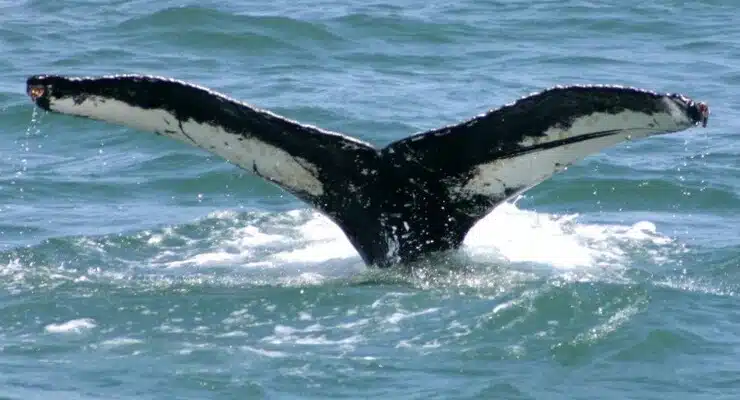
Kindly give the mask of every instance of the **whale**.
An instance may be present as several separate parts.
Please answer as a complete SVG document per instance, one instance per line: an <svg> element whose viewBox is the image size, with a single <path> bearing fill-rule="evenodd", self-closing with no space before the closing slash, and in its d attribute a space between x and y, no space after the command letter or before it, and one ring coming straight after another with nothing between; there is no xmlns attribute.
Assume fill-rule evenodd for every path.
<svg viewBox="0 0 740 400"><path fill-rule="evenodd" d="M160 76L134 75L69 76L57 75L34 75L27 78L26 91L35 105L48 112L101 121L171 138L201 148L273 184L330 218L343 232L367 265L382 268L411 263L433 253L458 249L474 224L500 205L586 157L626 141L682 131L697 126L707 127L710 111L707 104L676 93L660 93L644 89L614 85L578 85L556 86L528 95L464 121L409 135L381 147L350 136L295 121L196 84Z"/></svg>

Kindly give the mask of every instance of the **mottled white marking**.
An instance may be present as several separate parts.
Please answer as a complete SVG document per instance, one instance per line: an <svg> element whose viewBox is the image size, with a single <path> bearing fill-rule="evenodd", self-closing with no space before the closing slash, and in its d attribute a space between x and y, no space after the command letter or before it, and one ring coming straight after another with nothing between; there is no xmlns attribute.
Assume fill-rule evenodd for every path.
<svg viewBox="0 0 740 400"><path fill-rule="evenodd" d="M679 124L684 127L692 124L689 118L686 114L677 104L675 100L666 97L661 100L667 105L671 116L675 123ZM688 102L689 100L682 97L684 102Z"/></svg>
<svg viewBox="0 0 740 400"><path fill-rule="evenodd" d="M324 189L315 166L303 158L292 155L277 147L250 137L228 132L219 126L198 123L192 120L179 122L174 115L162 109L142 109L114 99L91 96L76 105L72 98L52 99L50 106L51 110L62 113L87 117L108 122L117 123L145 131L157 132L172 138L200 147L250 171L256 170L261 176L289 189L306 192L315 196L323 194Z"/></svg>
<svg viewBox="0 0 740 400"><path fill-rule="evenodd" d="M631 111L625 111L614 115L598 113L576 119L570 129L549 128L544 136L539 139L527 139L520 144L526 147L557 140L572 138L596 132L615 130L619 132L612 135L595 138L553 148L535 151L506 159L500 159L477 166L474 176L461 186L452 186L448 189L453 197L460 196L482 195L498 198L504 198L506 189L513 189L520 192L539 183L568 166L589 156L626 140L642 138L656 134L682 130L693 124L681 109L669 99L665 99L669 104L669 111L652 115Z"/></svg>
<svg viewBox="0 0 740 400"><path fill-rule="evenodd" d="M500 159L477 166L475 175L461 187L450 187L450 191L459 195L467 196L472 195L482 195L497 198L504 198L506 188L517 190L517 193L538 184L571 164L597 152L626 140L631 132L627 131L621 134L603 137L531 153L508 159Z"/></svg>
<svg viewBox="0 0 740 400"><path fill-rule="evenodd" d="M684 129L690 122L687 116L678 107L671 99L664 99L671 109L671 113L656 113L652 115L641 112L625 110L616 114L602 113L595 113L574 119L570 127L550 127L541 137L528 137L518 144L526 147L549 142L562 140L596 132L620 130L635 128L636 130L647 129L657 134L657 131L666 132Z"/></svg>

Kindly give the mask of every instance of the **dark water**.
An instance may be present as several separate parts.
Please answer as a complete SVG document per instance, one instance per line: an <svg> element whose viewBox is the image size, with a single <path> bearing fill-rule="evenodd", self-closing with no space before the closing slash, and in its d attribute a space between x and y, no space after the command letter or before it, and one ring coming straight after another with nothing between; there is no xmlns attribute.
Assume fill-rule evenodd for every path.
<svg viewBox="0 0 740 400"><path fill-rule="evenodd" d="M730 0L634 2L466 1L453 3L300 1L246 2L43 1L0 2L0 274L0 399L438 398L562 399L735 399L740 392L740 217L739 6ZM462 252L424 262L411 275L367 269L336 226L283 192L199 150L152 135L94 122L34 112L24 93L25 77L37 73L89 74L148 73L191 80L292 118L383 144L421 130L452 123L558 83L614 83L685 94L710 103L713 111L710 127L623 145L590 158L496 210L469 234Z"/></svg>

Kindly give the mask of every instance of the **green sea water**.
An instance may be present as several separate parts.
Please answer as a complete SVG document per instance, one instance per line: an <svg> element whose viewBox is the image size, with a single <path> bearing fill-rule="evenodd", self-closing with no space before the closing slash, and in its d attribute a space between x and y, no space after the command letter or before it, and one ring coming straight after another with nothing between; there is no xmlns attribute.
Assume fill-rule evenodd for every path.
<svg viewBox="0 0 740 400"><path fill-rule="evenodd" d="M0 1L0 260L0 399L283 399L330 398L447 399L737 399L740 394L740 4L732 0L671 1L463 1L459 2L219 1L34 1ZM367 269L338 227L285 192L201 150L144 132L36 111L25 95L25 77L39 73L82 75L145 73L192 81L297 120L342 132L382 145L423 130L454 123L556 84L609 83L684 94L709 103L713 113L707 128L631 142L590 157L497 209L470 232L461 252L427 260L411 273Z"/></svg>

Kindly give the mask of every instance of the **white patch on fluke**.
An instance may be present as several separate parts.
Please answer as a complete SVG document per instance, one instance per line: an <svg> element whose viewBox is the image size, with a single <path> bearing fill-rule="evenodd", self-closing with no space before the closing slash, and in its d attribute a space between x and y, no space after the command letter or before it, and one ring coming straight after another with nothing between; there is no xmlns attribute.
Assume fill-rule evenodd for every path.
<svg viewBox="0 0 740 400"><path fill-rule="evenodd" d="M673 99L665 97L667 98L663 98L664 103L667 105L670 113L670 116L675 123L680 125L683 127L690 126L692 123L688 116L686 114L677 104ZM688 101L687 99L683 99L683 101ZM661 113L660 115L666 115Z"/></svg>
<svg viewBox="0 0 740 400"><path fill-rule="evenodd" d="M505 189L514 189L520 192L541 182L570 165L587 157L626 140L644 138L655 134L679 131L693 125L688 117L671 99L663 99L668 105L669 111L650 114L628 110L616 114L596 113L578 118L573 121L570 128L565 129L554 126L549 128L542 137L529 137L518 144L524 148L555 141L564 140L594 133L610 131L618 131L611 135L599 137L556 147L531 152L510 158L499 159L477 166L473 177L461 186L450 186L450 193L465 196L480 195L498 197L505 197Z"/></svg>
<svg viewBox="0 0 740 400"><path fill-rule="evenodd" d="M629 136L630 130L620 134L602 137L527 154L509 159L500 159L478 166L475 175L461 188L450 188L466 195L481 195L497 197L503 197L507 188L516 189L518 193L543 181L573 163L587 156L624 141Z"/></svg>
<svg viewBox="0 0 740 400"><path fill-rule="evenodd" d="M249 171L256 169L261 176L287 188L308 193L315 196L323 195L324 191L323 185L318 178L317 167L303 158L294 156L279 148L251 137L225 131L221 126L199 123L192 120L180 121L173 114L161 109L147 109L136 107L114 99L90 96L77 105L72 98L51 99L50 109L60 113L76 115L109 122L117 123L145 131L153 131L189 144L194 144L227 160Z"/></svg>
<svg viewBox="0 0 740 400"><path fill-rule="evenodd" d="M603 113L595 113L577 118L572 122L570 127L566 128L555 126L549 128L542 137L528 137L518 144L525 147L576 137L597 132L634 129L639 130L649 130L646 134L638 136L640 138L648 136L653 133L684 129L690 122L683 112L678 108L674 102L668 99L663 99L671 108L671 113L661 113L649 114L627 110L615 114Z"/></svg>

